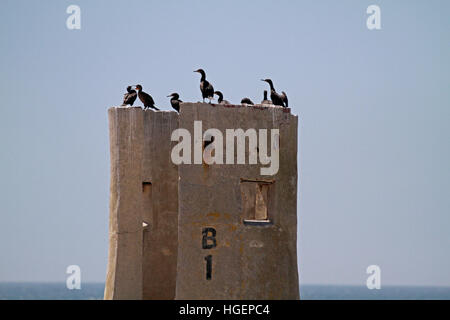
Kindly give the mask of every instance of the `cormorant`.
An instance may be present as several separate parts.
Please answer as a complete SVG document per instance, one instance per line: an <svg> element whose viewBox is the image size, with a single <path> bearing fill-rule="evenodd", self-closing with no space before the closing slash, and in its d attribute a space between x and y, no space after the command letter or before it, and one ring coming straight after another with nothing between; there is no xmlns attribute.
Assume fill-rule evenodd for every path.
<svg viewBox="0 0 450 320"><path fill-rule="evenodd" d="M124 106L128 105L133 106L133 104L135 101L137 97L137 94L135 90L131 88L133 87L132 86L128 86L127 89L127 93L124 94L123 102L122 106Z"/></svg>
<svg viewBox="0 0 450 320"><path fill-rule="evenodd" d="M254 104L254 103L248 98L246 97L241 100L241 104L255 105Z"/></svg>
<svg viewBox="0 0 450 320"><path fill-rule="evenodd" d="M177 93L172 93L172 94L167 96L167 97L171 97L170 103L171 101L171 105L178 113L180 110L180 103L182 102L179 98L179 94Z"/></svg>
<svg viewBox="0 0 450 320"><path fill-rule="evenodd" d="M223 99L223 94L219 91L215 91L214 94L218 96L219 96L218 101L219 104L230 104L229 101Z"/></svg>
<svg viewBox="0 0 450 320"><path fill-rule="evenodd" d="M288 107L288 102L286 94L283 91L282 94L278 94L275 90L273 83L271 79L261 79L261 81L267 82L270 86L271 91L271 95L270 96L273 104L276 105L286 107Z"/></svg>
<svg viewBox="0 0 450 320"><path fill-rule="evenodd" d="M261 100L261 104L268 105L272 105L272 103L269 99L268 101L267 93L267 90L264 90L264 97L262 101Z"/></svg>
<svg viewBox="0 0 450 320"><path fill-rule="evenodd" d="M148 109L146 108L151 108L156 110L160 110L153 104L155 104L153 98L148 94L142 91L142 86L138 84L137 86L136 84L136 88L138 92L138 96L141 101L144 105L144 110Z"/></svg>
<svg viewBox="0 0 450 320"><path fill-rule="evenodd" d="M205 99L205 98L209 99L209 103L211 103L211 99L213 99L214 93L214 89L211 83L209 83L206 79L206 75L204 70L203 69L199 69L194 71L195 72L197 72L201 74L200 87L200 89L202 93L203 103Z"/></svg>
<svg viewBox="0 0 450 320"><path fill-rule="evenodd" d="M281 96L281 97L283 101L286 108L288 108L288 99L286 94L283 90Z"/></svg>
<svg viewBox="0 0 450 320"><path fill-rule="evenodd" d="M214 136L209 136L211 137L206 137L206 139L204 139L204 149L215 140Z"/></svg>

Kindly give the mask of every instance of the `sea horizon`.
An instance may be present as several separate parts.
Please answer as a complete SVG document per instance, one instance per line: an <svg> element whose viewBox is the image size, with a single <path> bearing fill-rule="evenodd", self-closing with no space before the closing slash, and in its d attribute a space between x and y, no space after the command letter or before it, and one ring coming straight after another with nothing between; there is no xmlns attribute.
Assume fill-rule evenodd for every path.
<svg viewBox="0 0 450 320"><path fill-rule="evenodd" d="M303 300L450 300L450 286L426 286L404 285L389 285L383 286L379 289L375 289L369 290L366 286L350 285L300 284L300 298ZM47 281L49 282L35 282L17 281L15 282L0 282L0 300L102 300L103 296L105 283L101 282L92 282L82 283L81 289L68 290L65 282Z"/></svg>

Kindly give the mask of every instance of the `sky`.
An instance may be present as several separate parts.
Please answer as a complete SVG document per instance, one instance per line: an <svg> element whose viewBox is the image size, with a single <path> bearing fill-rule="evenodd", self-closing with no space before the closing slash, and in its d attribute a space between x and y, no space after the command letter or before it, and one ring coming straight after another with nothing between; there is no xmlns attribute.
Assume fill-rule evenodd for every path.
<svg viewBox="0 0 450 320"><path fill-rule="evenodd" d="M450 286L450 18L450 1L367 1L363 0L277 1L39 1L1 0L0 5L0 109L0 281L65 281L67 265L80 265L83 281L105 281L108 245L109 155L107 108L120 104L127 85L140 83L162 109L170 110L168 94L178 91L183 101L200 101L198 68L205 68L208 78L227 100L237 103L245 95L258 102L267 86L260 78L272 78L277 90L287 92L292 113L299 115L298 261L301 284L339 284L366 285L366 267L375 264L381 268L381 285L412 285ZM70 30L66 27L67 7L72 4L81 7L81 30ZM366 8L373 3L381 8L381 30L368 30Z"/></svg>

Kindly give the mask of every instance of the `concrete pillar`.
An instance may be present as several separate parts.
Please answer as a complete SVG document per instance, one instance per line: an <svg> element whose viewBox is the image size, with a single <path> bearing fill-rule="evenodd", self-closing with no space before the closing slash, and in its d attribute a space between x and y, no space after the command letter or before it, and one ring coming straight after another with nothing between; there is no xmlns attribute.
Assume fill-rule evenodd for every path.
<svg viewBox="0 0 450 320"><path fill-rule="evenodd" d="M140 108L113 107L109 109L111 168L109 255L105 294L105 299L299 299L296 243L297 217L296 212L297 190L297 116L290 115L290 110L276 107L257 107L212 105L199 103L183 103L181 113L145 111ZM234 143L235 154L230 158L234 164L207 164L201 157L205 145L202 139L202 132L213 127L223 134L223 161L227 159L226 129L255 129L257 142L252 148L258 161L249 165L249 144L245 149L245 164L238 164L236 154L237 148ZM193 161L196 147L200 148L200 164L182 164L177 166L172 162L171 153L177 142L171 142L171 133L178 128L184 128L190 131ZM260 130L267 130L267 143L269 156L272 140L279 157L279 169L271 175L264 175L260 168L270 166L261 162L263 151ZM199 137L195 137L194 121L201 121L201 127ZM277 135L272 136L272 129L278 129ZM205 157L210 160L215 153Z"/></svg>
<svg viewBox="0 0 450 320"><path fill-rule="evenodd" d="M181 107L180 128L186 128L189 132L194 133L194 121L202 121L202 129L217 128L223 133L225 159L225 141L226 129L270 129L279 129L279 170L274 176L261 175L261 163L248 165L248 144L246 148L246 164L179 164L179 238L176 299L299 299L296 242L297 220L296 208L297 194L297 134L298 118L285 109L272 107L264 108L239 106L229 107L216 105L183 103Z"/></svg>
<svg viewBox="0 0 450 320"><path fill-rule="evenodd" d="M174 112L154 112L150 110L145 111L140 108L113 107L109 109L111 172L109 247L109 256L104 299L174 299L175 295L176 274L178 215L178 169L170 160L171 143L170 138L171 132L178 127L178 114Z"/></svg>

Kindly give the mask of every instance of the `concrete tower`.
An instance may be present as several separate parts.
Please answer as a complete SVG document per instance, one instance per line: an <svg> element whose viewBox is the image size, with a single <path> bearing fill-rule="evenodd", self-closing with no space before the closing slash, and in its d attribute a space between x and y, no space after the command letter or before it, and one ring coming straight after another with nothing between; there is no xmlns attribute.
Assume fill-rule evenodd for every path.
<svg viewBox="0 0 450 320"><path fill-rule="evenodd" d="M111 160L111 177L109 255L105 299L299 299L296 245L297 233L297 139L298 117L290 114L290 109L270 106L212 105L200 103L182 103L181 113L145 111L139 108L114 107L109 109Z"/></svg>

